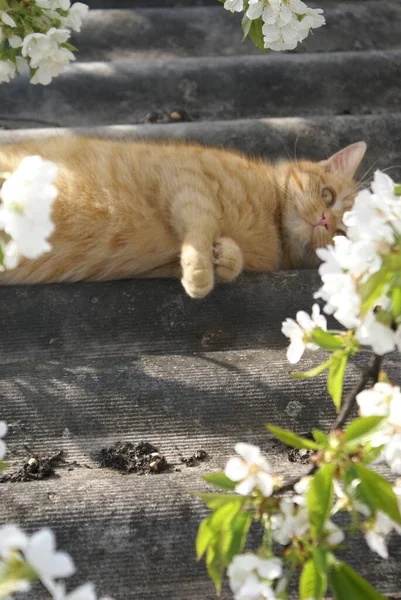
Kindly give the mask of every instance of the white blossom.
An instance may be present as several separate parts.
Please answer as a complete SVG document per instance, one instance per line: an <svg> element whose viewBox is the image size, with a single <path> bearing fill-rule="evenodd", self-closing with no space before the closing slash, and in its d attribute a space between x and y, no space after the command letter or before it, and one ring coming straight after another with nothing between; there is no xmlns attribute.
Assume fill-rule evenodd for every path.
<svg viewBox="0 0 401 600"><path fill-rule="evenodd" d="M75 57L71 51L66 48L59 46L67 41L70 36L70 31L67 29L61 29L51 28L46 34L38 33L33 33L26 36L23 41L21 52L22 56L29 59L29 63L31 68L36 70L31 80L33 84L39 83L46 85L50 83L52 78L62 73L71 61L75 60Z"/></svg>
<svg viewBox="0 0 401 600"><path fill-rule="evenodd" d="M89 9L87 5L80 2L75 2L72 6L69 11L67 16L61 18L62 26L72 29L73 31L80 32L81 30L82 23L87 16Z"/></svg>
<svg viewBox="0 0 401 600"><path fill-rule="evenodd" d="M34 570L45 587L52 593L55 583L54 579L69 577L75 573L75 567L71 558L66 552L56 551L56 544L54 532L48 528L44 528L33 534L23 549L23 553L26 560Z"/></svg>
<svg viewBox="0 0 401 600"><path fill-rule="evenodd" d="M312 317L303 311L299 311L296 316L296 321L288 318L282 325L282 331L284 335L290 339L290 345L287 351L287 359L293 364L299 362L306 348L312 350L316 350L320 347L310 342L310 333L317 327L327 331L327 323L325 317L320 314L319 306L315 304L312 309Z"/></svg>
<svg viewBox="0 0 401 600"><path fill-rule="evenodd" d="M231 12L240 12L243 10L244 6L243 0L225 0L224 7L227 10Z"/></svg>
<svg viewBox="0 0 401 600"><path fill-rule="evenodd" d="M283 545L288 545L294 537L298 537L304 535L310 527L309 517L307 509L294 503L290 498L283 498L280 503L280 512L271 516L271 521L274 540Z"/></svg>
<svg viewBox="0 0 401 600"><path fill-rule="evenodd" d="M367 345L371 346L374 353L378 355L383 355L393 351L396 345L396 338L394 333L391 328L377 321L374 313L372 311L366 315L364 319L358 327L356 333L357 340L363 345Z"/></svg>
<svg viewBox="0 0 401 600"><path fill-rule="evenodd" d="M345 538L344 532L336 525L331 521L326 521L325 527L326 541L332 546L337 546L342 543Z"/></svg>
<svg viewBox="0 0 401 600"><path fill-rule="evenodd" d="M281 559L277 558L263 559L254 554L244 554L235 556L228 568L227 572L229 579L231 590L234 592L235 600L256 600L260 599L275 600L275 595L269 583L281 577L283 572Z"/></svg>
<svg viewBox="0 0 401 600"><path fill-rule="evenodd" d="M47 240L54 230L54 225L51 219L51 214L53 203L57 195L57 191L53 184L57 171L56 165L37 156L24 158L9 179L5 181L0 192L3 203L0 207L0 225L12 239L14 244L5 248L7 266L12 266L15 262L17 250L22 256L33 259L48 251L51 247Z"/></svg>
<svg viewBox="0 0 401 600"><path fill-rule="evenodd" d="M0 60L0 83L3 82L9 83L8 82L15 77L16 71L16 67L15 63L10 60L6 59L7 60Z"/></svg>
<svg viewBox="0 0 401 600"><path fill-rule="evenodd" d="M252 445L243 443L239 443L235 445L235 450L241 457L232 457L228 462L225 469L225 473L228 478L235 482L240 482L235 486L235 491L239 494L244 495L248 495L257 487L265 497L271 496L273 492L274 479L270 472L270 465L262 454L259 447Z"/></svg>
<svg viewBox="0 0 401 600"><path fill-rule="evenodd" d="M3 438L7 434L8 428L6 422L2 421L0 421L0 438ZM0 460L4 458L6 451L6 446L3 440L1 439L0 440Z"/></svg>
<svg viewBox="0 0 401 600"><path fill-rule="evenodd" d="M7 524L0 527L0 557L5 561L9 560L10 556L13 552L26 550L25 549L28 543L28 537L17 525L11 524Z"/></svg>
<svg viewBox="0 0 401 600"><path fill-rule="evenodd" d="M263 0L250 0L248 9L246 14L248 18L252 20L262 18L263 23L262 30L265 48L278 51L295 49L299 42L303 41L312 29L317 28L325 24L325 20L322 15L323 11L320 9L312 9L300 0L290 0L288 3L281 0L270 0L270 3Z"/></svg>
<svg viewBox="0 0 401 600"><path fill-rule="evenodd" d="M394 528L394 523L386 514L378 510L375 520L366 525L365 534L365 539L370 549L378 554L384 559L388 559L389 556L387 547L386 538Z"/></svg>

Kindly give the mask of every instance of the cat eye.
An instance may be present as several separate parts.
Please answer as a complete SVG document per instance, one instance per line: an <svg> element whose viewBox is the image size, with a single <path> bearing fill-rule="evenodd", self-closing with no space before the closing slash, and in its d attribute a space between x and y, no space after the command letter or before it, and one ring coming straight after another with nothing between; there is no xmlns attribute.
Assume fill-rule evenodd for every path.
<svg viewBox="0 0 401 600"><path fill-rule="evenodd" d="M328 187L324 187L321 192L321 196L325 206L329 207L333 206L336 200L335 194L333 190L332 189Z"/></svg>

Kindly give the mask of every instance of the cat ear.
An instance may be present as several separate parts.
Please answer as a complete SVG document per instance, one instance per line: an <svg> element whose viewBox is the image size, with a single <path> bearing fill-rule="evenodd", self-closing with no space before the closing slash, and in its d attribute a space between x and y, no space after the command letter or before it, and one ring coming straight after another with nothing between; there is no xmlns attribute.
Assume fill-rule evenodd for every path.
<svg viewBox="0 0 401 600"><path fill-rule="evenodd" d="M338 152L328 159L320 162L327 172L331 172L349 178L353 178L359 166L363 159L367 149L367 145L365 142L361 141L348 146L342 150Z"/></svg>

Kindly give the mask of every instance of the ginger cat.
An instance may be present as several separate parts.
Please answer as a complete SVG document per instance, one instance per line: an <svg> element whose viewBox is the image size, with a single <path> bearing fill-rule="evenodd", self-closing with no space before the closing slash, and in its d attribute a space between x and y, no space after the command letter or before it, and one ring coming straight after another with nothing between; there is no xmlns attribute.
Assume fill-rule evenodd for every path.
<svg viewBox="0 0 401 600"><path fill-rule="evenodd" d="M119 141L84 138L56 138L0 146L1 171L13 171L25 155L39 155L56 163L60 170L55 184L59 191L53 213L56 229L50 241L52 250L38 259L22 260L18 268L0 274L0 284L18 284L79 281L86 280L100 281L127 278L180 277L186 291L192 298L202 298L212 290L215 281L231 282L243 271L267 271L316 267L319 263L314 249L327 245L341 225L343 212L351 207L358 187L354 175L366 151L366 144L359 141L320 163L287 161L274 164L242 156L236 152L187 144Z"/></svg>

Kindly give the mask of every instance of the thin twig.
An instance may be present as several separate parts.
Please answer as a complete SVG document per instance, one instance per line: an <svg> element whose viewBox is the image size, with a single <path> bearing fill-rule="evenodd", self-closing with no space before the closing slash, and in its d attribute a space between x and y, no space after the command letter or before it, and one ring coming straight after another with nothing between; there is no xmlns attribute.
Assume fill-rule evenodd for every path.
<svg viewBox="0 0 401 600"><path fill-rule="evenodd" d="M360 379L346 397L343 404L340 412L331 429L333 430L340 429L343 427L348 417L351 413L356 403L356 397L365 387L371 378L375 384L378 380L379 375L383 358L382 356L374 355L370 363L362 373Z"/></svg>
<svg viewBox="0 0 401 600"><path fill-rule="evenodd" d="M355 385L345 398L342 408L330 430L331 431L341 429L344 425L347 419L351 413L356 403L356 396L364 389L371 378L375 384L378 380L383 358L384 357L375 355L370 362L362 372L361 376ZM318 468L318 464L314 464L300 477L295 478L275 491L275 495L280 495L294 490L294 486L300 481L302 477L313 475Z"/></svg>

